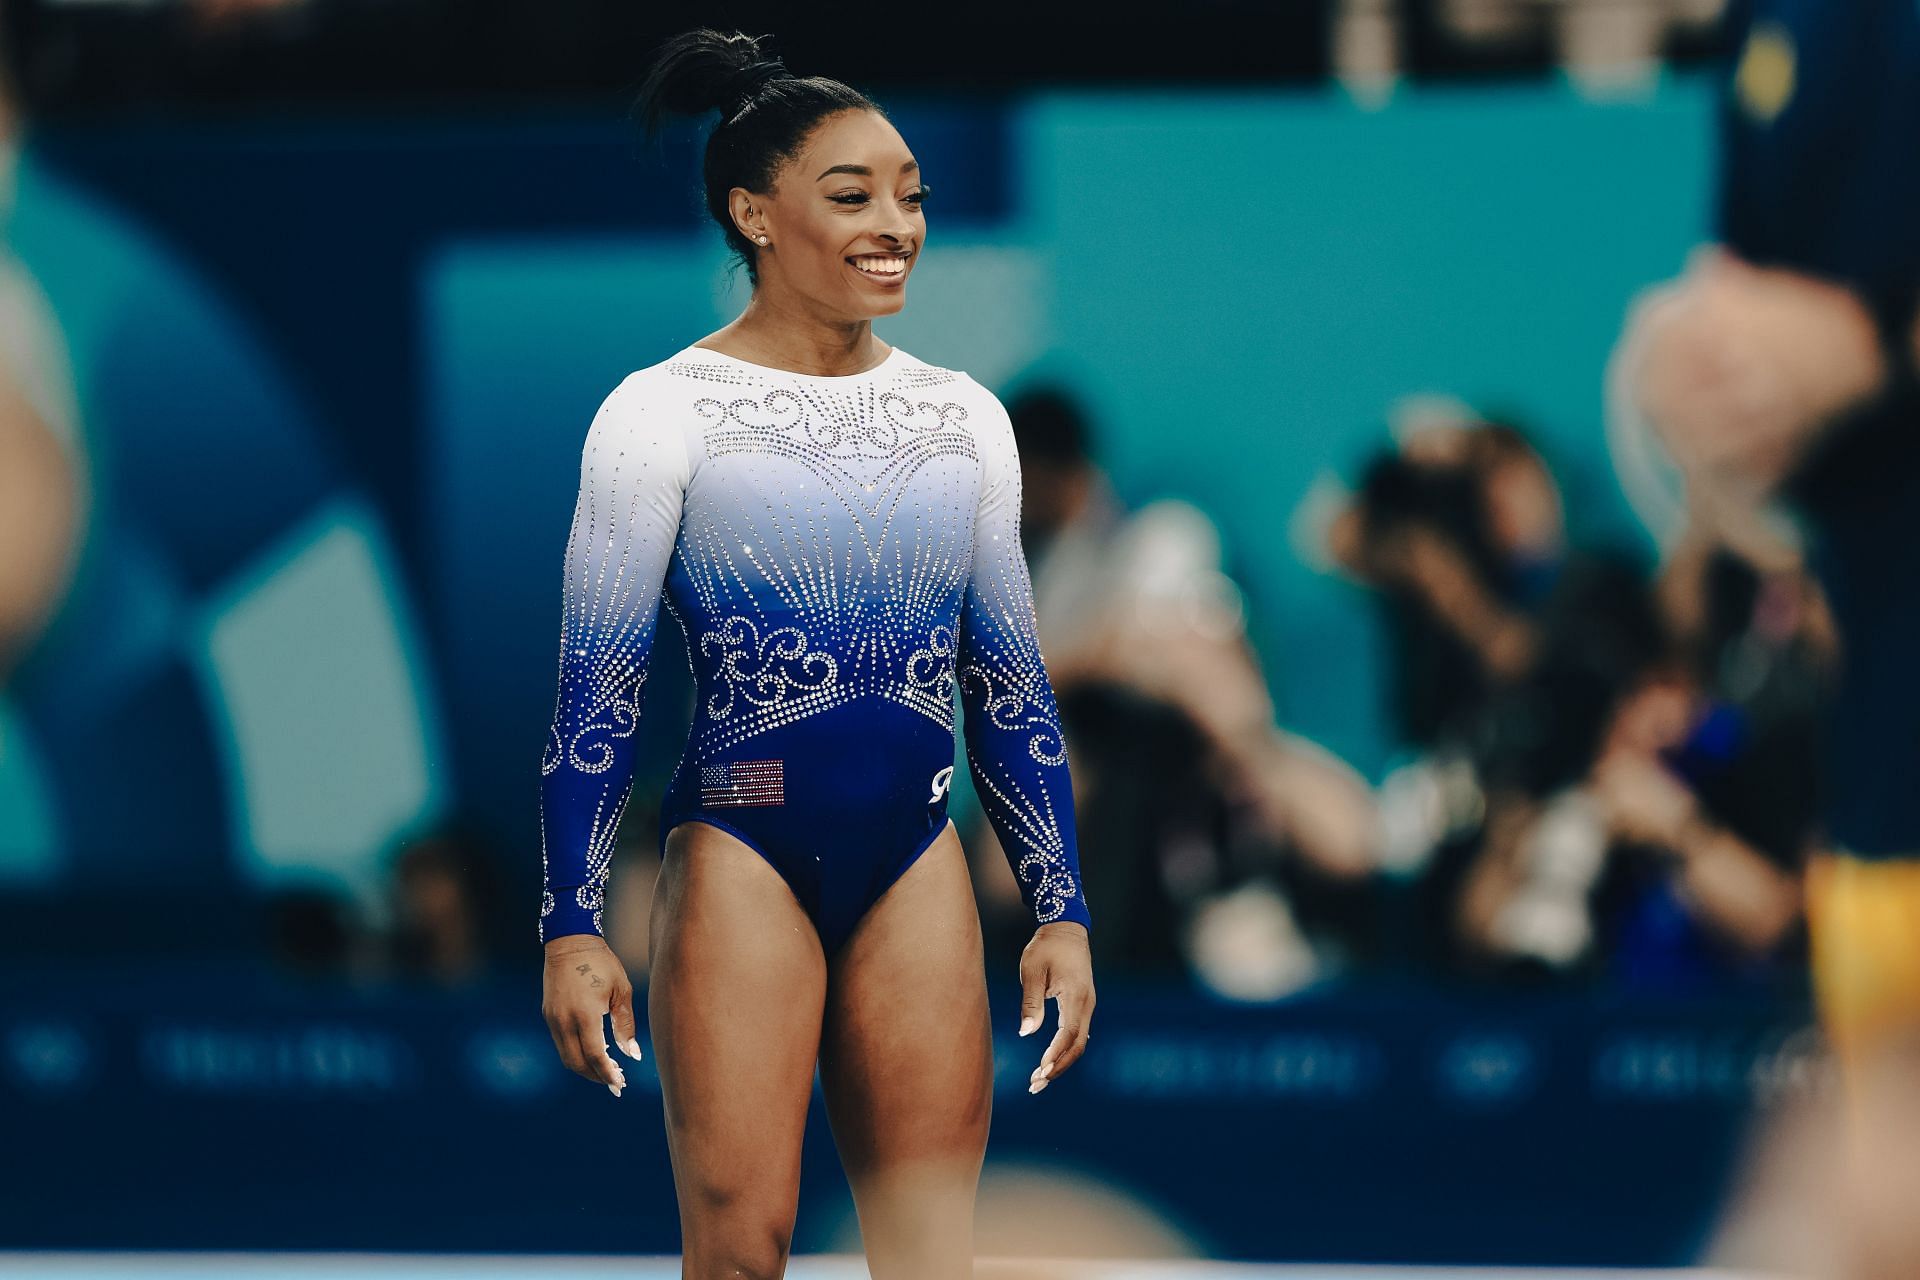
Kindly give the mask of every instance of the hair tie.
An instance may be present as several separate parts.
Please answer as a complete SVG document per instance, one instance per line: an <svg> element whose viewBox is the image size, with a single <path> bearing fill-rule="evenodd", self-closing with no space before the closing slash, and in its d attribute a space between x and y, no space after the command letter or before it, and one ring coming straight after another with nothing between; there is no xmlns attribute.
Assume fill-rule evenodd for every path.
<svg viewBox="0 0 1920 1280"><path fill-rule="evenodd" d="M783 62L778 56L766 59L757 59L729 76L723 87L723 101L733 105L728 117L737 116L752 100L766 83L787 73Z"/></svg>

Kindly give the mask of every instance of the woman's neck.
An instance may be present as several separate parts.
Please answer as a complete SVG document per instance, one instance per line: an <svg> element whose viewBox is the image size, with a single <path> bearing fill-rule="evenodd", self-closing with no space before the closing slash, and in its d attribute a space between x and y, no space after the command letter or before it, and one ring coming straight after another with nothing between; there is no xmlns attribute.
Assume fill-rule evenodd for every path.
<svg viewBox="0 0 1920 1280"><path fill-rule="evenodd" d="M824 376L843 376L863 372L879 364L889 352L873 334L870 320L848 323L825 322L797 308L785 307L765 297L763 289L756 293L738 319L695 344L758 363L799 373Z"/></svg>

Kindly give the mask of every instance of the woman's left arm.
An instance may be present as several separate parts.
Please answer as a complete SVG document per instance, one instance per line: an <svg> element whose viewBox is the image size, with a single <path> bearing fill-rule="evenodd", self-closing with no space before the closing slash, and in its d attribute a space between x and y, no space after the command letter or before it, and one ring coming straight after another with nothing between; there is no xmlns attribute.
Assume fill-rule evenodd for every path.
<svg viewBox="0 0 1920 1280"><path fill-rule="evenodd" d="M981 387L984 421L975 433L983 475L956 656L968 764L981 804L1001 843L1038 928L1020 962L1022 1036L1040 1026L1047 997L1058 1001L1059 1027L1029 1085L1036 1093L1083 1053L1095 999L1088 941L1091 922L1078 865L1071 779L1057 707L1038 644L1031 584L1020 536L1021 476L1010 419L999 399Z"/></svg>

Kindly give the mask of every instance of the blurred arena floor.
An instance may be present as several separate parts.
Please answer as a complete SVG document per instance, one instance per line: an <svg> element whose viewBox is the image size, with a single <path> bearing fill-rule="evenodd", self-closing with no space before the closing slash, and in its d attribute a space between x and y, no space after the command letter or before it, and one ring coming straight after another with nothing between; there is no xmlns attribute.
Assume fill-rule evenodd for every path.
<svg viewBox="0 0 1920 1280"><path fill-rule="evenodd" d="M150 1253L0 1253L0 1273L14 1279L101 1277L110 1280L174 1280L181 1277L217 1277L224 1280L441 1280L446 1277L620 1277L624 1280L680 1280L680 1263L676 1258L511 1255ZM1033 1261L982 1259L976 1265L978 1280L1758 1280L1726 1271L1390 1267L1335 1265L1265 1265L1197 1262ZM850 1256L794 1257L786 1274L793 1280L867 1280L862 1260Z"/></svg>

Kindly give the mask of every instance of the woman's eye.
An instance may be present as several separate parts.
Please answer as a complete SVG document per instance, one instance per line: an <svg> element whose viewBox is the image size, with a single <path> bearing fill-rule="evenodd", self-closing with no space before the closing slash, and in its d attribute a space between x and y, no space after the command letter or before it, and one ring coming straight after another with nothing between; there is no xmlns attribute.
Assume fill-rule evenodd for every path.
<svg viewBox="0 0 1920 1280"><path fill-rule="evenodd" d="M867 194L862 192L853 192L829 197L833 202L851 205L865 203L869 198ZM920 188L904 197L905 201L917 207L931 195L931 188L923 184Z"/></svg>

